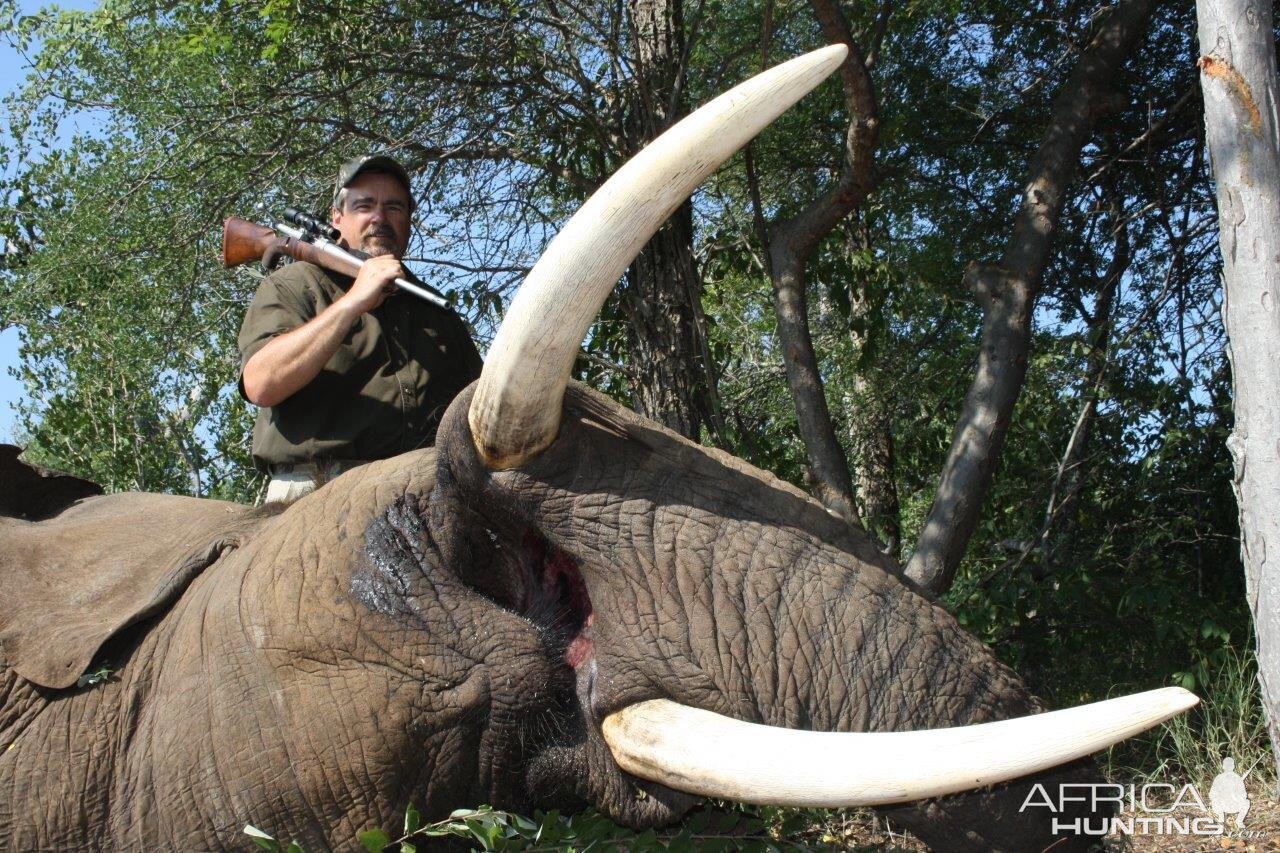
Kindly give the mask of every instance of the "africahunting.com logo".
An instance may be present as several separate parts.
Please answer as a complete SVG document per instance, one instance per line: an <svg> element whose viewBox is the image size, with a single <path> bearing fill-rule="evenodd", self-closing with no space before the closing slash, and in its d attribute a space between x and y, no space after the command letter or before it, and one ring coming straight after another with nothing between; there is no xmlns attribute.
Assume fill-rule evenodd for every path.
<svg viewBox="0 0 1280 853"><path fill-rule="evenodd" d="M1052 832L1056 835L1082 835L1103 837L1110 835L1177 835L1214 836L1243 831L1250 804L1243 776L1235 772L1234 758L1224 758L1221 771L1212 782L1206 799L1195 785L1188 783L1180 787L1167 783L1123 784L1115 783L1068 783L1059 786L1055 796L1042 784L1034 785L1019 810L1044 809L1052 816ZM1113 816L1104 818L1067 817L1084 803L1090 812L1114 810Z"/></svg>

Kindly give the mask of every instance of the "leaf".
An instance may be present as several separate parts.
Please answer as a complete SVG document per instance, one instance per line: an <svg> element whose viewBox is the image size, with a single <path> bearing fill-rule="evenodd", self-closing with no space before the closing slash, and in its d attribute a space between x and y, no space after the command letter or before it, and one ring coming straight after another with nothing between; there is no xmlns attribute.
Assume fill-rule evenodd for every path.
<svg viewBox="0 0 1280 853"><path fill-rule="evenodd" d="M417 831L421 826L421 815L411 804L406 807L404 819L403 831L403 835L410 835Z"/></svg>
<svg viewBox="0 0 1280 853"><path fill-rule="evenodd" d="M695 834L701 834L707 829L711 822L712 814L709 810L703 810L692 815L684 824L684 829L690 833Z"/></svg>
<svg viewBox="0 0 1280 853"><path fill-rule="evenodd" d="M544 815L533 839L535 843L540 843L551 845L560 841L564 836L565 827L557 810L552 810Z"/></svg>
<svg viewBox="0 0 1280 853"><path fill-rule="evenodd" d="M696 849L690 830L687 828L674 837L667 840L665 845L666 849L670 853L693 853Z"/></svg>
<svg viewBox="0 0 1280 853"><path fill-rule="evenodd" d="M243 833L251 837L260 848L270 851L279 851L279 843L269 834L247 823L243 829Z"/></svg>
<svg viewBox="0 0 1280 853"><path fill-rule="evenodd" d="M787 837L795 834L804 829L807 823L807 819L803 812L793 811L786 815L781 824L779 830L779 834L783 837Z"/></svg>
<svg viewBox="0 0 1280 853"><path fill-rule="evenodd" d="M473 837L483 845L486 844L486 836L487 826L482 815L479 817L470 817L462 820L466 827ZM487 845L485 849L491 849Z"/></svg>
<svg viewBox="0 0 1280 853"><path fill-rule="evenodd" d="M76 686L80 688L106 682L112 680L113 672L107 664L103 664L98 667L81 675L76 682Z"/></svg>
<svg viewBox="0 0 1280 853"><path fill-rule="evenodd" d="M358 834L357 839L362 846L370 853L380 853L384 848L390 844L391 840L385 831L379 828L366 831Z"/></svg>

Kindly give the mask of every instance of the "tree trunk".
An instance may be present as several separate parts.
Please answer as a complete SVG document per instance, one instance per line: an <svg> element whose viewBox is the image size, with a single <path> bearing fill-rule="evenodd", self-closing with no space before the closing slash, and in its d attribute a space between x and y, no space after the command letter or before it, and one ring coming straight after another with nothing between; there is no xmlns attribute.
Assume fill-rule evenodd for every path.
<svg viewBox="0 0 1280 853"><path fill-rule="evenodd" d="M862 407L850 421L850 437L854 452L853 479L860 500L862 521L882 551L898 562L901 541L900 504L896 484L892 423L886 402L871 377L858 370L852 377L853 394L862 401Z"/></svg>
<svg viewBox="0 0 1280 853"><path fill-rule="evenodd" d="M1216 188L1224 282L1223 313L1232 370L1235 423L1228 445L1233 455L1247 593L1257 635L1259 678L1274 756L1280 756L1280 393L1280 179L1280 123L1277 116L1277 72L1271 4L1249 0L1197 0L1201 78L1205 107L1206 134Z"/></svg>
<svg viewBox="0 0 1280 853"><path fill-rule="evenodd" d="M858 523L847 459L835 433L809 329L805 291L804 268L808 252L801 253L788 246L777 235L776 229L769 247L777 326L788 383L796 409L798 430L806 449L808 472L818 498L828 510L851 523Z"/></svg>
<svg viewBox="0 0 1280 853"><path fill-rule="evenodd" d="M827 42L848 44L850 52L840 71L850 123L846 134L844 166L835 185L793 217L766 223L749 149L747 166L757 230L766 250L774 292L778 331L788 382L796 408L798 426L817 496L828 510L853 524L859 524L847 460L831 419L809 329L805 291L805 267L811 254L826 235L868 195L874 183L872 168L878 120L873 87L860 46L856 44L841 10L832 0L810 0Z"/></svg>
<svg viewBox="0 0 1280 853"><path fill-rule="evenodd" d="M883 389L876 380L878 375L870 366L871 329L884 326L883 304L869 295L867 284L853 279L848 288L850 307L850 337L857 364L852 375L852 395L859 403L849 420L849 436L853 454L853 481L860 503L861 516L868 531L876 540L882 551L898 562L901 542L900 507L894 458L894 441L890 408ZM871 242L864 218L858 229L848 236L852 251L870 251Z"/></svg>
<svg viewBox="0 0 1280 853"><path fill-rule="evenodd" d="M1050 260L1053 238L1067 190L1078 169L1080 153L1098 117L1115 105L1109 85L1129 51L1147 27L1153 0L1123 0L1110 14L1091 43L1081 55L1053 103L1049 126L1035 155L1009 240L999 264L970 264L963 281L985 312L976 372L965 398L935 495L906 570L907 576L938 595L950 586L979 517L979 512L994 473L1012 413L1025 376L1032 316L1044 270Z"/></svg>
<svg viewBox="0 0 1280 853"><path fill-rule="evenodd" d="M619 298L627 323L628 350L627 377L635 410L696 441L705 427L718 439L721 429L716 392L716 372L710 358L701 303L701 285L693 250L692 208L686 202L644 248L628 270ZM632 156L683 115L684 64L683 18L680 0L631 0L629 8L634 48L633 55L634 87L626 116L626 156Z"/></svg>

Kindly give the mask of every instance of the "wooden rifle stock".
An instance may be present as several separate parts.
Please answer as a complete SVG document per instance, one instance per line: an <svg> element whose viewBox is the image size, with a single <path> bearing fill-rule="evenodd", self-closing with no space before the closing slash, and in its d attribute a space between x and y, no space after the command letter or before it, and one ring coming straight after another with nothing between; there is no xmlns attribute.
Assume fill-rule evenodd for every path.
<svg viewBox="0 0 1280 853"><path fill-rule="evenodd" d="M350 251L323 239L313 243L280 234L272 228L234 217L224 219L223 240L223 264L228 268L259 260L270 270L281 253L296 260L308 262L346 276L356 277L363 263L363 255L351 255ZM445 310L453 310L447 298L424 284L398 276L395 280L396 286Z"/></svg>
<svg viewBox="0 0 1280 853"><path fill-rule="evenodd" d="M269 262L273 255L283 253L296 260L309 262L353 278L358 272L361 265L353 259L349 261L322 251L313 244L278 234L275 230L262 225L234 217L229 217L224 222L223 237L223 264L228 268L259 260Z"/></svg>

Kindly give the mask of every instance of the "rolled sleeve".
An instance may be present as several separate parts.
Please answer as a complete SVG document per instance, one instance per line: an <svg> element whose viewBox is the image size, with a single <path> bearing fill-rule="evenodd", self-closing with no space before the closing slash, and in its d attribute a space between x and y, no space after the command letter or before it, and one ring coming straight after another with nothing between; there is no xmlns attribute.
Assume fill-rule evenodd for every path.
<svg viewBox="0 0 1280 853"><path fill-rule="evenodd" d="M289 266L262 281L245 315L238 337L238 344L240 355L239 392L246 399L243 382L244 368L248 361L273 338L303 325L315 315L314 301L309 298L304 285L289 274Z"/></svg>

